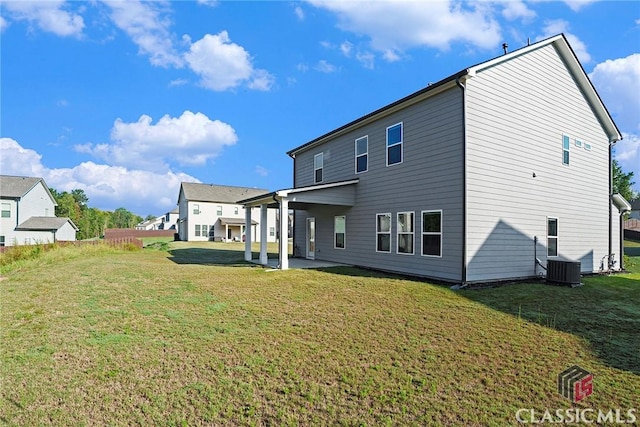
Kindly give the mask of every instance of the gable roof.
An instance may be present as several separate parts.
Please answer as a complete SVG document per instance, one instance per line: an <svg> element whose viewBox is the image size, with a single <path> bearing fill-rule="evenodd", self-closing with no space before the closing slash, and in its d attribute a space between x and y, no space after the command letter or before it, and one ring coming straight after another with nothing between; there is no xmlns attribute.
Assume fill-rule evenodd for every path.
<svg viewBox="0 0 640 427"><path fill-rule="evenodd" d="M57 217L42 217L34 216L36 217L31 217L19 225L15 230L34 230L49 231L53 230L57 231L65 224L69 222L76 231L78 231L78 229L71 219L67 218Z"/></svg>
<svg viewBox="0 0 640 427"><path fill-rule="evenodd" d="M181 186L180 194L188 201L214 202L235 204L239 201L245 199L268 192L270 190L254 188L195 183L183 182Z"/></svg>
<svg viewBox="0 0 640 427"><path fill-rule="evenodd" d="M621 133L613 121L609 113L564 35L560 34L555 36L548 38L462 70L403 98L357 119L287 152L290 157L294 157L299 153L318 145L329 139L348 132L443 91L455 87L456 83L464 77L471 78L483 70L549 45L554 45L591 107L608 137L611 143L622 139Z"/></svg>
<svg viewBox="0 0 640 427"><path fill-rule="evenodd" d="M42 178L38 177L30 177L16 176L0 175L0 198L9 199L14 199L18 200L23 197L39 183L41 182L54 204L54 205L58 206L48 187Z"/></svg>

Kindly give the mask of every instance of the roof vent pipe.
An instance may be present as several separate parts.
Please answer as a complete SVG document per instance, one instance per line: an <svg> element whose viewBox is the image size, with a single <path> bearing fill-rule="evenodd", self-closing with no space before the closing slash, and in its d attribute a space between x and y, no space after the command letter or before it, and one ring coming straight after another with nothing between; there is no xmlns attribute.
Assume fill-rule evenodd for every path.
<svg viewBox="0 0 640 427"><path fill-rule="evenodd" d="M502 44L502 47L504 51L504 54L507 54L508 52L508 45L506 42Z"/></svg>

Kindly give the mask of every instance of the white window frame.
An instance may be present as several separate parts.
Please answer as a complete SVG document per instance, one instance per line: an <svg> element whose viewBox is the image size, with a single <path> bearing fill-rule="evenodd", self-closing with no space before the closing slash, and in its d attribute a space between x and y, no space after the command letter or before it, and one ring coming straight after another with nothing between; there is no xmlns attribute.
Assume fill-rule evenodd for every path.
<svg viewBox="0 0 640 427"><path fill-rule="evenodd" d="M563 133L562 144L562 164L568 166L570 165L570 153L571 139L568 135L564 134ZM566 154L566 162L565 159L565 152ZM565 140L566 142L566 149L565 146Z"/></svg>
<svg viewBox="0 0 640 427"><path fill-rule="evenodd" d="M368 135L355 139L355 146L354 150L355 154L355 162L354 169L356 174L358 174L363 173L368 171ZM360 171L358 171L358 158L365 156L366 156L366 166L364 170ZM364 140L365 140L366 144L366 151L363 153L358 153L358 142Z"/></svg>
<svg viewBox="0 0 640 427"><path fill-rule="evenodd" d="M201 225L199 224L195 224L195 228L194 233L195 237L201 237Z"/></svg>
<svg viewBox="0 0 640 427"><path fill-rule="evenodd" d="M375 244L376 252L381 253L392 253L392 215L389 211L389 213L376 213L375 224L376 235ZM389 234L389 251L383 251L378 249L378 235ZM378 216L387 216L389 219L389 231L378 231Z"/></svg>
<svg viewBox="0 0 640 427"><path fill-rule="evenodd" d="M546 231L547 239L547 258L555 258L559 256L559 221L558 217L547 217ZM556 255L549 255L549 239L555 239L556 245ZM549 220L555 220L556 224L556 235L549 235Z"/></svg>
<svg viewBox="0 0 640 427"><path fill-rule="evenodd" d="M339 215L334 217L334 249L338 249L342 250L346 249L346 215ZM337 246L337 237L338 233L337 228L337 222L339 218L342 218L343 220L344 231L340 233L343 234L343 246L341 247Z"/></svg>
<svg viewBox="0 0 640 427"><path fill-rule="evenodd" d="M200 213L199 204L194 203L192 206L192 211L194 215L198 215Z"/></svg>
<svg viewBox="0 0 640 427"><path fill-rule="evenodd" d="M404 212L398 212L396 215L397 220L396 223L396 254L401 255L415 255L415 212L411 211L406 211ZM411 235L412 239L411 252L399 252L400 234L405 235ZM400 230L400 221L399 219L401 215L411 215L411 231L409 232Z"/></svg>
<svg viewBox="0 0 640 427"><path fill-rule="evenodd" d="M386 167L402 164L404 160L404 155L403 151L404 149L403 145L404 141L404 127L403 122L399 122L386 128L386 145L385 149L386 155ZM400 156L401 158L399 162L395 163L389 164L389 148L397 146L400 145ZM400 127L400 141L393 144L389 146L389 130L399 125Z"/></svg>
<svg viewBox="0 0 640 427"><path fill-rule="evenodd" d="M443 212L440 208L440 210L425 210L421 211L421 230L422 234L421 251L421 255L427 257L438 258L442 258L443 246L443 238L444 240L443 231ZM425 254L424 251L424 235L440 235L440 242L439 255ZM440 217L440 232L435 232L425 231L424 226L424 214L429 214L432 213L439 213Z"/></svg>
<svg viewBox="0 0 640 427"><path fill-rule="evenodd" d="M223 212L223 206L221 205L217 205L216 208L216 215L218 216L222 216Z"/></svg>
<svg viewBox="0 0 640 427"><path fill-rule="evenodd" d="M239 208L238 207L234 207L234 215L238 215L239 211Z"/></svg>
<svg viewBox="0 0 640 427"><path fill-rule="evenodd" d="M270 237L274 237L275 235L275 227L269 227L269 233Z"/></svg>
<svg viewBox="0 0 640 427"><path fill-rule="evenodd" d="M1 206L1 217L4 218L11 218L11 203L2 202L0 206Z"/></svg>
<svg viewBox="0 0 640 427"><path fill-rule="evenodd" d="M314 156L314 182L315 184L320 183L322 183L324 179L323 166L324 161L323 160L323 152L321 152L315 155ZM317 171L320 170L321 172L320 180L317 180ZM317 159L320 159L320 165L318 168L317 163Z"/></svg>

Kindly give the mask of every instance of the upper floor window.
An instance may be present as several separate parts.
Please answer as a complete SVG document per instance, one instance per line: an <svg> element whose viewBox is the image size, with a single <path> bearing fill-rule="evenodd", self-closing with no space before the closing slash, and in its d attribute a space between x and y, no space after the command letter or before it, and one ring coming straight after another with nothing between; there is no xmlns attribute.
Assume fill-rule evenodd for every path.
<svg viewBox="0 0 640 427"><path fill-rule="evenodd" d="M565 135L563 135L563 164L568 165L569 165L569 156L570 144L570 140L569 136Z"/></svg>
<svg viewBox="0 0 640 427"><path fill-rule="evenodd" d="M355 140L355 163L356 173L366 172L368 169L368 136L364 136Z"/></svg>
<svg viewBox="0 0 640 427"><path fill-rule="evenodd" d="M199 204L193 204L193 214L197 214L196 215L200 213L199 206Z"/></svg>
<svg viewBox="0 0 640 427"><path fill-rule="evenodd" d="M550 257L554 257L558 256L558 218L549 217L547 220L547 255Z"/></svg>
<svg viewBox="0 0 640 427"><path fill-rule="evenodd" d="M442 253L442 211L422 211L422 256L433 256L440 257Z"/></svg>
<svg viewBox="0 0 640 427"><path fill-rule="evenodd" d="M11 215L11 204L9 203L1 203L1 217L4 218L9 218Z"/></svg>
<svg viewBox="0 0 640 427"><path fill-rule="evenodd" d="M414 254L414 213L412 212L397 213L397 253L402 254Z"/></svg>
<svg viewBox="0 0 640 427"><path fill-rule="evenodd" d="M234 207L234 215L238 215L239 211L239 208L238 207Z"/></svg>
<svg viewBox="0 0 640 427"><path fill-rule="evenodd" d="M314 181L315 183L319 183L323 181L323 153L319 153L314 156Z"/></svg>
<svg viewBox="0 0 640 427"><path fill-rule="evenodd" d="M394 125L387 128L387 166L395 164L402 163L403 159L403 122Z"/></svg>
<svg viewBox="0 0 640 427"><path fill-rule="evenodd" d="M4 247L5 245L5 236L0 236L0 247Z"/></svg>
<svg viewBox="0 0 640 427"><path fill-rule="evenodd" d="M223 212L223 209L221 205L218 205L216 208L216 215L221 216Z"/></svg>

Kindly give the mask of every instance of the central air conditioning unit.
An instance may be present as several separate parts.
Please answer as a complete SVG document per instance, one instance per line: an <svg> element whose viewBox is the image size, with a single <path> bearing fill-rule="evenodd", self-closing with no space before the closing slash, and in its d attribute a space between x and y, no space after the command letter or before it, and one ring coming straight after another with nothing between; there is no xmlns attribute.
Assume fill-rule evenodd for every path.
<svg viewBox="0 0 640 427"><path fill-rule="evenodd" d="M581 285L581 263L578 261L552 260L548 260L547 265L547 273L546 282L567 285L574 287Z"/></svg>

